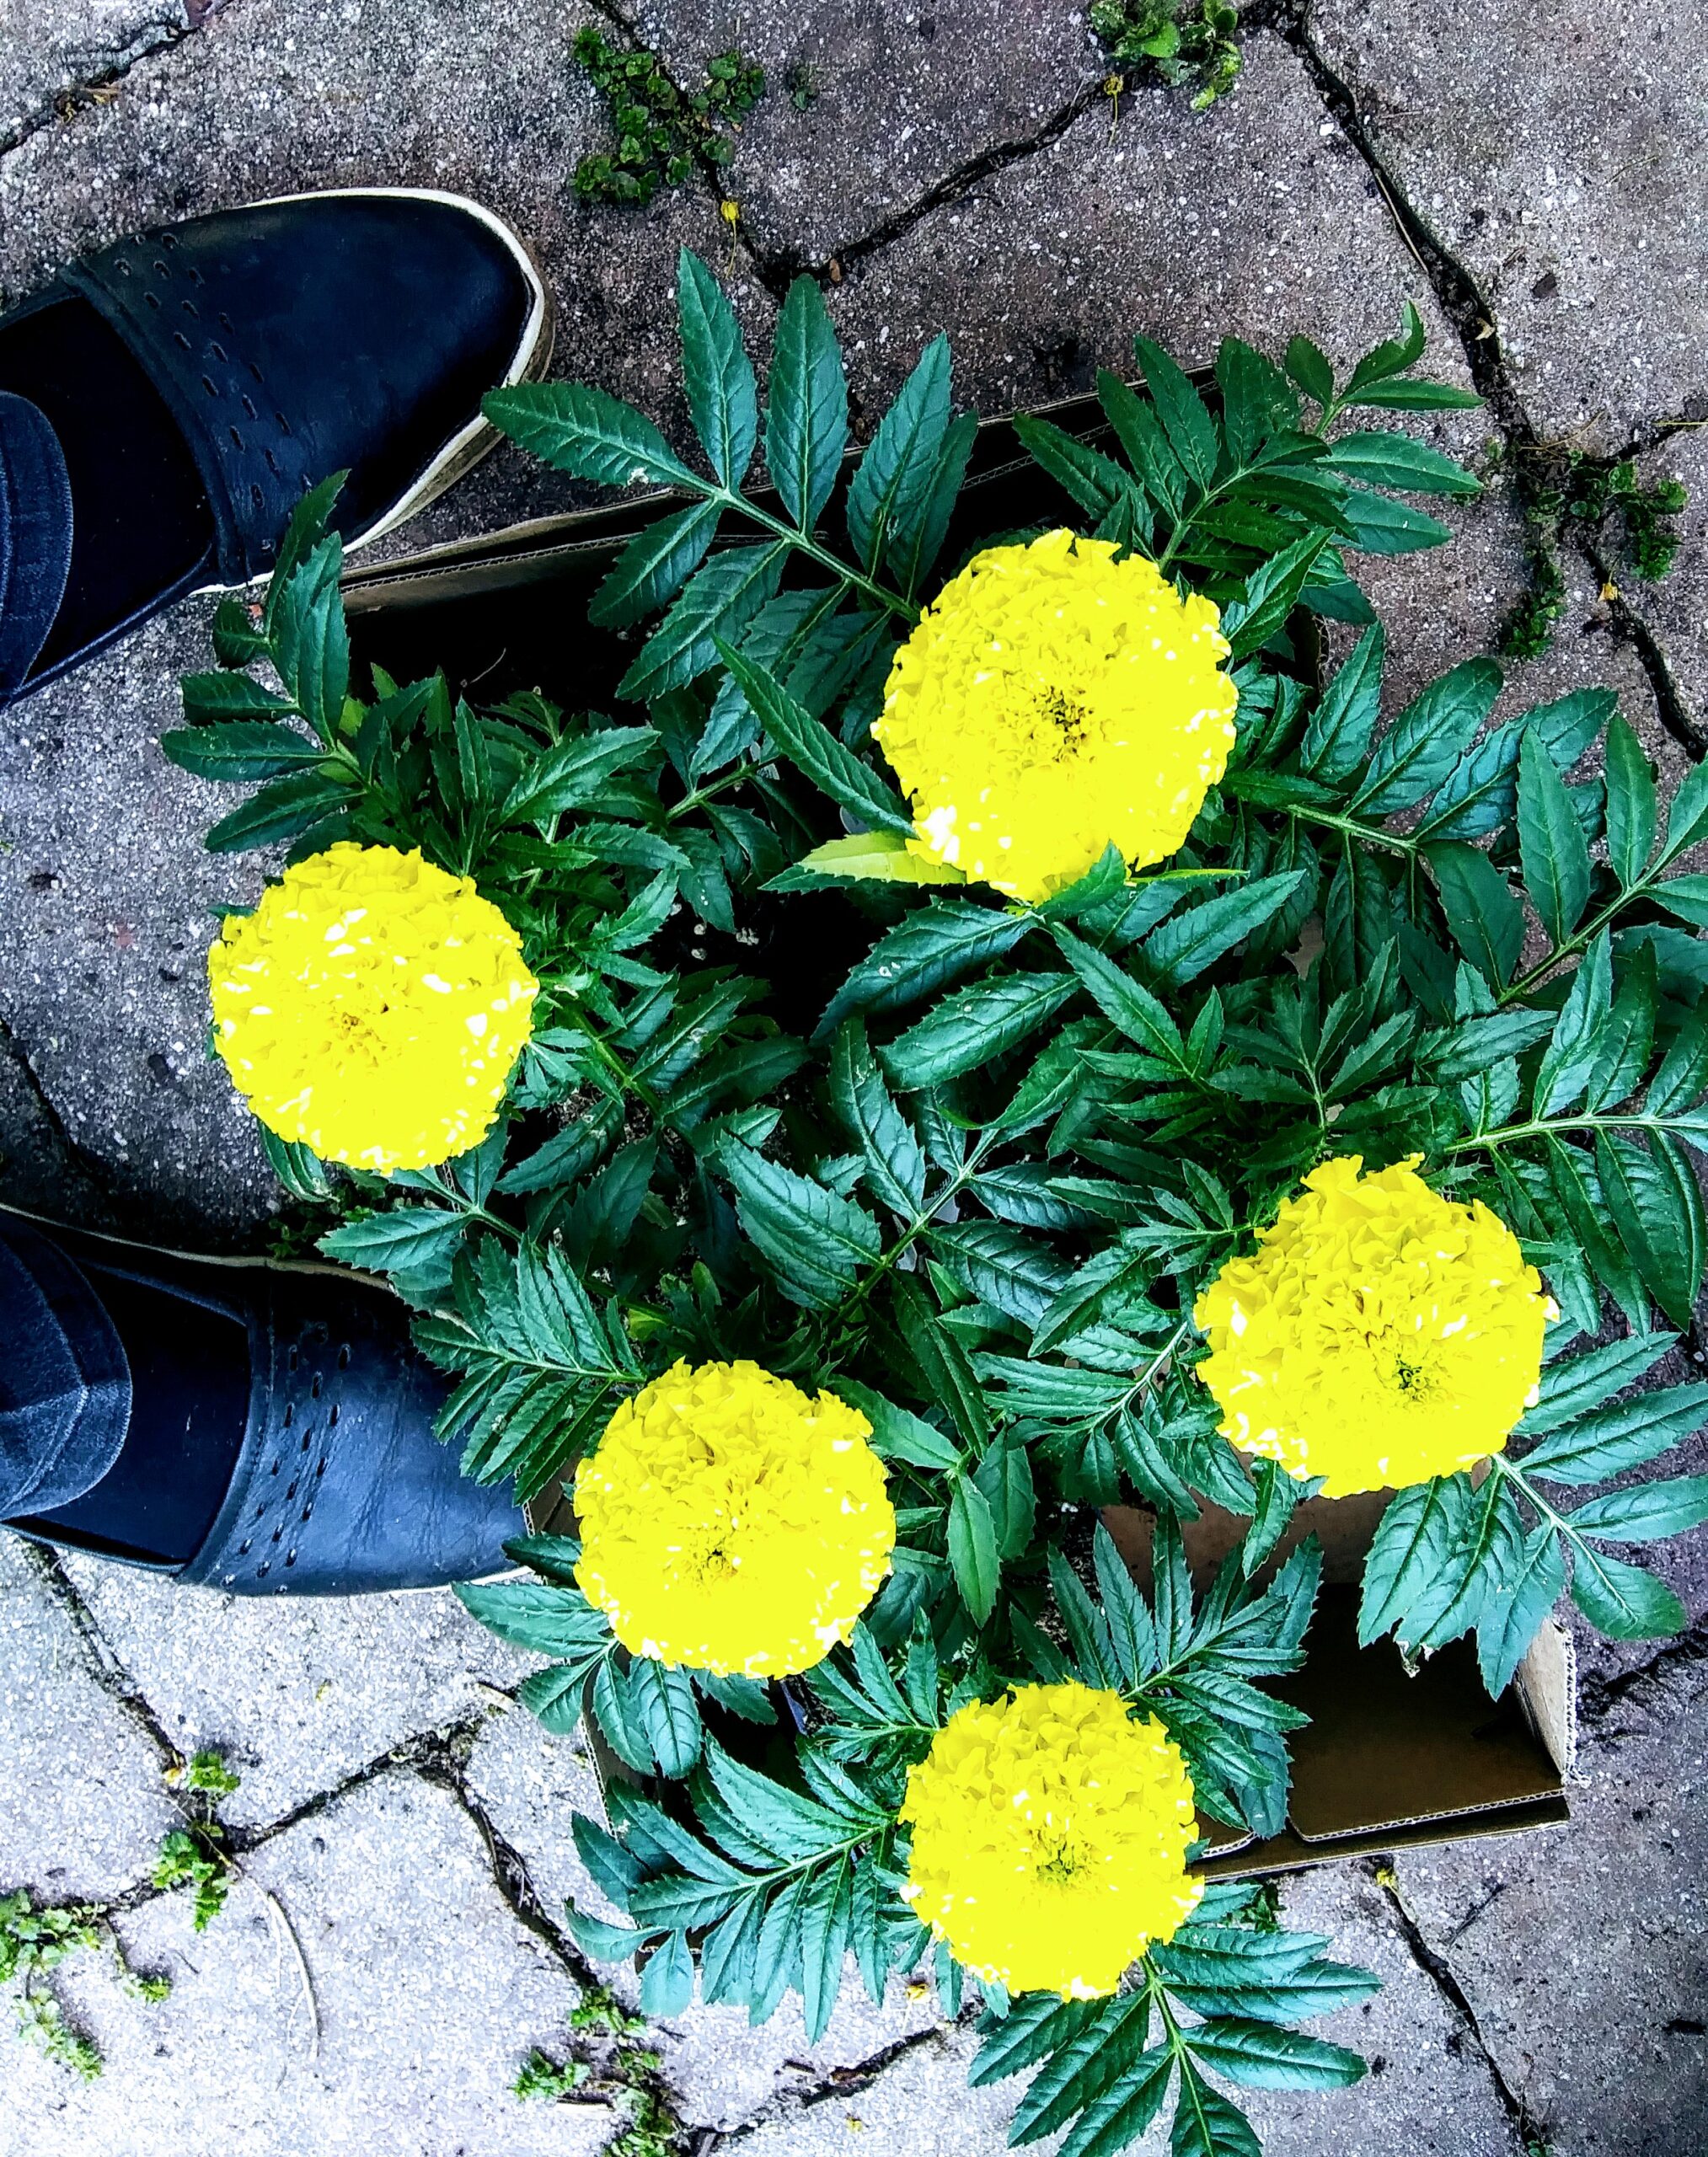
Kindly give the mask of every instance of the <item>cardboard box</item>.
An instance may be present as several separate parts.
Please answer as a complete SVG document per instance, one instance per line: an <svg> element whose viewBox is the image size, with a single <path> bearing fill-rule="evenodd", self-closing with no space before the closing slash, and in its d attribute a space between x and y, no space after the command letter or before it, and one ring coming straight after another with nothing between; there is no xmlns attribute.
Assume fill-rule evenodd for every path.
<svg viewBox="0 0 1708 2157"><path fill-rule="evenodd" d="M1282 1551L1313 1529L1324 1538L1325 1583L1302 1671L1275 1689L1313 1718L1293 1738L1293 1791L1288 1832L1263 1842L1211 1826L1207 1872L1236 1876L1279 1871L1343 1855L1562 1822L1576 1742L1575 1680L1571 1636L1556 1624L1545 1624L1501 1703L1488 1701L1469 1641L1455 1642L1410 1675L1391 1641L1361 1651L1356 1642L1357 1581L1384 1498L1310 1501L1299 1508ZM353 567L344 582L356 665L379 663L403 681L442 666L455 690L485 703L533 687L570 709L616 709L616 688L638 642L589 628L586 603L628 539L677 499L656 493L439 548L408 559ZM1010 424L997 420L983 426L942 560L950 565L982 538L1074 515L1064 495L1025 457ZM1186 1531L1194 1572L1207 1576L1245 1532L1243 1521L1209 1507ZM1149 1518L1138 1511L1114 1508L1105 1517L1138 1575L1148 1572ZM1083 396L1047 409L1055 424L1093 443L1108 433L1095 399ZM1298 617L1294 640L1301 670L1317 666L1314 623Z"/></svg>

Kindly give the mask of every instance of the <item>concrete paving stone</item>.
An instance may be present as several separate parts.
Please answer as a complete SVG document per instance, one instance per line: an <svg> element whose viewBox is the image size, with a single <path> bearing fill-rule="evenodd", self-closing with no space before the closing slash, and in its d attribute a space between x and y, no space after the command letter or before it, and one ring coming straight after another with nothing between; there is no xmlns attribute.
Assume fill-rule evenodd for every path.
<svg viewBox="0 0 1708 2157"><path fill-rule="evenodd" d="M249 1115L211 1052L204 958L220 904L253 904L262 880L254 859L208 855L201 837L236 796L169 766L158 750L158 735L180 720L177 675L210 664L211 602L189 600L78 671L0 714L0 818L8 843L0 852L0 1014L72 1138L100 1166L116 1202L139 1228L218 1241L260 1227L278 1199ZM0 1152L10 1155L31 1142L11 1117L36 1105L19 1100L0 1121ZM34 1192L44 1211L67 1213L50 1185ZM0 1190L24 1204L29 1192L0 1169Z"/></svg>
<svg viewBox="0 0 1708 2157"><path fill-rule="evenodd" d="M830 2026L817 2044L808 2043L798 1998L791 1994L769 2021L753 2029L742 2009L700 2004L654 2026L668 2081L684 2120L693 2128L734 2130L774 2106L933 2028L939 2018L931 1989L893 1979L881 2008L870 2000L850 1960ZM580 1738L554 1737L520 1708L491 1718L474 1740L465 1772L466 1787L498 1833L521 1856L550 1919L560 1923L564 1900L614 1922L621 1919L583 1868L571 1839L570 1818L578 1812L597 1821L604 1818L597 1778ZM600 1969L613 1991L632 2006L639 1997L633 1968L623 1965Z"/></svg>
<svg viewBox="0 0 1708 2157"><path fill-rule="evenodd" d="M1681 543L1670 574L1653 585L1627 574L1619 577L1625 603L1645 623L1659 644L1689 721L1708 739L1708 426L1698 426L1674 434L1639 461L1639 474L1645 486L1668 478L1684 482L1689 496L1677 525Z"/></svg>
<svg viewBox="0 0 1708 2157"><path fill-rule="evenodd" d="M1108 111L1099 105L1036 154L999 169L854 265L828 297L850 351L854 388L867 402L892 393L929 339L947 326L957 354L957 394L984 413L997 412L1090 388L1100 365L1132 370L1131 335L1139 329L1164 342L1185 365L1207 363L1223 335L1240 335L1277 355L1294 331L1308 332L1340 363L1395 331L1405 298L1419 305L1430 333L1429 370L1467 383L1462 355L1366 168L1318 99L1297 56L1277 37L1260 32L1245 40L1245 68L1233 94L1197 115L1178 94L1154 88L1126 97L1112 140ZM1475 442L1488 430L1475 414Z"/></svg>
<svg viewBox="0 0 1708 2157"><path fill-rule="evenodd" d="M725 182L751 238L768 254L818 266L907 211L939 185L981 159L1028 141L1107 72L1108 56L1085 28L1084 11L1055 0L1020 0L997 11L985 0L856 0L829 8L803 8L794 0L763 0L734 9L723 0L642 0L634 14L636 33L687 89L700 86L706 60L736 44L765 68L767 94L741 126Z"/></svg>
<svg viewBox="0 0 1708 2157"><path fill-rule="evenodd" d="M1699 1646L1662 1658L1652 1676L1630 1684L1587 1733L1571 1824L1558 1830L1399 1856L1398 1876L1425 1936L1459 1979L1506 2080L1535 2119L1553 2157L1700 2157L1708 2107L1708 2041L1702 2030L1708 1992L1708 1905L1700 1857L1708 1824L1708 1662Z"/></svg>
<svg viewBox="0 0 1708 2157"><path fill-rule="evenodd" d="M1311 0L1308 35L1351 93L1374 148L1430 233L1469 271L1491 310L1516 388L1538 432L1609 452L1662 416L1680 417L1708 388L1702 360L1708 322L1708 206L1699 178L1708 136L1708 51L1696 0L1619 0L1594 9L1559 0L1494 0L1472 14L1444 12L1430 0Z"/></svg>
<svg viewBox="0 0 1708 2157"><path fill-rule="evenodd" d="M591 85L570 54L578 29L602 18L577 0L525 0L500 11L438 0L345 0L337 8L308 9L291 0L246 0L213 14L193 40L132 70L114 101L37 134L0 164L0 292L19 297L73 255L137 227L276 195L327 187L406 185L473 195L509 219L534 253L558 305L556 373L597 382L680 426L674 372L674 270L678 245L689 244L715 264L728 261L728 234L709 196L691 187L638 212L582 205L571 185L577 159L606 141L607 126ZM554 511L586 496L570 483L506 448L391 543L394 552ZM755 283L737 276L738 301L758 330L769 319L769 302Z"/></svg>
<svg viewBox="0 0 1708 2157"><path fill-rule="evenodd" d="M115 1653L179 1749L218 1746L244 1780L222 1810L233 1824L255 1828L276 1820L417 1735L468 1721L483 1711L490 1689L511 1688L538 1660L506 1647L467 1614L449 1589L350 1598L250 1598L188 1588L99 1559L67 1555L66 1565Z"/></svg>
<svg viewBox="0 0 1708 2157"><path fill-rule="evenodd" d="M46 1215L57 1214L96 1228L114 1226L115 1219L104 1186L67 1143L29 1077L20 1051L0 1035L0 1202Z"/></svg>
<svg viewBox="0 0 1708 2157"><path fill-rule="evenodd" d="M548 1947L517 1921L494 1885L479 1830L448 1792L405 1773L381 1777L249 1855L224 1913L198 1936L184 1895L158 1898L121 1921L123 1940L135 1967L170 1973L172 1994L155 2005L131 1999L91 1957L65 1967L61 1983L72 2012L104 2053L105 2072L86 2088L22 2047L10 2047L0 2143L4 2157L328 2157L356 2149L373 2157L589 2157L608 2140L617 2120L608 2105L522 2104L508 2088L533 2044L562 2057L576 1985ZM318 2052L301 1975L268 1894L287 1915L311 1980L321 2029Z"/></svg>
<svg viewBox="0 0 1708 2157"><path fill-rule="evenodd" d="M100 1680L72 1618L44 1581L30 1550L19 1537L0 1532L0 1895L27 1887L39 1903L118 1895L148 1873L161 1838L178 1818L161 1779L163 1764L143 1729Z"/></svg>
<svg viewBox="0 0 1708 2157"><path fill-rule="evenodd" d="M31 127L51 123L56 107L81 86L101 83L137 58L179 36L188 25L189 15L180 0L6 0L0 18L0 145L8 145Z"/></svg>

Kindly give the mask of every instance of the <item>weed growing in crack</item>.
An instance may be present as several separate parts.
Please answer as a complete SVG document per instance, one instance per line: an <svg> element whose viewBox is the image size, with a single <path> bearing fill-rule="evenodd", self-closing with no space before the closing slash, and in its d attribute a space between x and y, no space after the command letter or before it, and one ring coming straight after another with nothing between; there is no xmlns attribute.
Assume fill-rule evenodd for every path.
<svg viewBox="0 0 1708 2157"><path fill-rule="evenodd" d="M217 1817L217 1801L238 1788L242 1778L228 1769L221 1753L207 1748L166 1770L165 1780L185 1806L186 1825L167 1833L158 1851L152 1879L156 1888L169 1891L188 1886L194 1889L193 1929L201 1932L223 1910L234 1862L227 1848L228 1833Z"/></svg>
<svg viewBox="0 0 1708 2157"><path fill-rule="evenodd" d="M1244 64L1236 41L1238 8L1230 0L1095 0L1090 13L1090 25L1116 61L1127 67L1153 72L1171 86L1189 82L1197 84L1191 109L1202 112L1231 88Z"/></svg>
<svg viewBox="0 0 1708 2157"><path fill-rule="evenodd" d="M1679 544L1675 522L1688 498L1682 483L1670 478L1645 488L1632 459L1596 458L1577 450L1545 448L1526 455L1517 468L1529 565L1530 585L1509 613L1501 632L1500 649L1510 657L1537 657L1550 649L1566 595L1559 550L1563 536L1574 533L1586 542L1611 543L1615 559L1643 581L1657 582L1669 574Z"/></svg>
<svg viewBox="0 0 1708 2157"><path fill-rule="evenodd" d="M661 185L678 186L689 177L697 155L720 167L731 161L733 149L720 123L735 127L764 92L763 70L733 49L709 61L705 89L685 94L670 80L651 51L618 51L597 29L586 27L576 38L573 55L608 104L618 142L616 152L589 154L577 166L574 182L578 194L587 201L640 204L649 203Z"/></svg>
<svg viewBox="0 0 1708 2157"><path fill-rule="evenodd" d="M51 1973L71 1956L109 1947L114 1955L126 1989L134 1997L152 2003L165 1999L172 1988L169 1977L133 1971L115 1933L98 1906L83 1903L36 1908L28 1891L21 1889L0 1898L0 1983L16 1986L14 2003L19 2034L38 2046L46 2058L88 2081L102 2073L103 2058L93 2041L73 2028L48 1980Z"/></svg>
<svg viewBox="0 0 1708 2157"><path fill-rule="evenodd" d="M511 2087L517 2099L560 2101L579 2093L610 2101L626 2122L607 2147L606 2157L671 2157L679 2146L681 2123L662 2080L661 2054L643 2041L650 2034L645 2017L627 2009L613 1993L601 1985L587 1985L567 2019L575 2040L570 2057L560 2065L538 2047L533 2049Z"/></svg>

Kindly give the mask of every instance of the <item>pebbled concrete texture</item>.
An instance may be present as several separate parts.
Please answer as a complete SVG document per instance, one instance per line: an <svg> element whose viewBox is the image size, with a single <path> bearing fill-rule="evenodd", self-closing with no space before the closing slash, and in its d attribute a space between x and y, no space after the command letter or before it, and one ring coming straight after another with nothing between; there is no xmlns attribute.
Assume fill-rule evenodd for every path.
<svg viewBox="0 0 1708 2157"><path fill-rule="evenodd" d="M181 0L5 0L0 6L0 148L7 147L51 116L67 117L85 97L104 94L102 86L142 56L174 40L189 27L190 17Z"/></svg>
<svg viewBox="0 0 1708 2157"><path fill-rule="evenodd" d="M1309 0L1307 31L1326 64L1348 88L1374 149L1423 225L1469 273L1489 308L1518 391L1539 434L1609 452L1660 416L1699 416L1686 407L1705 390L1701 355L1708 322L1708 209L1698 177L1708 133L1708 51L1695 0L1620 0L1591 11L1570 0L1490 0L1472 24L1421 0Z"/></svg>
<svg viewBox="0 0 1708 2157"><path fill-rule="evenodd" d="M132 1967L171 1976L170 1997L147 2005L126 1996L107 1963L84 1957L67 1967L60 1986L69 2012L107 2055L107 2072L84 2088L21 2047L8 2059L8 2104L0 2110L0 2151L6 2157L278 2157L278 2152L360 2149L370 2157L447 2157L484 2149L512 2157L592 2157L618 2123L608 2104L521 2106L509 2092L522 2050L533 2042L561 2050L565 2020L579 1991L559 1958L515 1918L495 1889L477 1829L447 1792L405 1774L371 1783L244 1858L224 1913L201 1935L193 1931L187 1894L159 1898L119 1923Z"/></svg>
<svg viewBox="0 0 1708 2157"><path fill-rule="evenodd" d="M500 1689L511 1688L538 1660L507 1647L469 1617L448 1589L352 1598L300 1598L286 1603L186 1589L97 1559L67 1554L64 1565L106 1638L153 1705L168 1738L183 1752L217 1746L244 1780L222 1809L228 1822L251 1828L270 1823L420 1735L479 1721Z"/></svg>
<svg viewBox="0 0 1708 2157"><path fill-rule="evenodd" d="M1668 479L1682 482L1688 490L1688 501L1675 526L1681 543L1673 570L1666 579L1652 586L1630 575L1620 574L1624 602L1655 638L1676 691L1682 721L1708 745L1708 425L1697 425L1672 435L1639 460L1639 474L1646 487Z"/></svg>
<svg viewBox="0 0 1708 2157"><path fill-rule="evenodd" d="M1084 11L1054 0L1018 0L998 11L983 0L855 0L815 11L787 0L762 0L734 10L719 0L643 0L633 15L637 32L685 89L700 86L706 60L738 40L741 52L763 66L769 94L739 127L724 184L755 247L792 265L822 266L851 245L870 249L870 236L983 163L1014 153L1093 92L1109 68L1106 56L1085 28Z"/></svg>
<svg viewBox="0 0 1708 2157"><path fill-rule="evenodd" d="M1708 1994L1708 1913L1699 1853L1708 1827L1708 1654L1700 1632L1652 1668L1604 1695L1572 1796L1576 1820L1568 1832L1403 1855L1395 1861L1404 1897L1428 1944L1462 1987L1507 2086L1518 2095L1554 2157L1700 2157L1708 2106L1708 2038L1702 2029Z"/></svg>
<svg viewBox="0 0 1708 2157"><path fill-rule="evenodd" d="M43 1562L19 1538L0 1536L0 1889L29 1888L37 1903L115 1896L132 1886L150 1867L161 1838L177 1819L162 1779L162 1760L141 1723L104 1684L72 1615L45 1586Z"/></svg>

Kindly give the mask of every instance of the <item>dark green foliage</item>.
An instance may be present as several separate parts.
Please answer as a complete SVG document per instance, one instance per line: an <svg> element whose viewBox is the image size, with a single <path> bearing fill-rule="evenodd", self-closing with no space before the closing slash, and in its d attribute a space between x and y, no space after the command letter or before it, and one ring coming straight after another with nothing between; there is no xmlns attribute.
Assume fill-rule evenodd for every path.
<svg viewBox="0 0 1708 2157"><path fill-rule="evenodd" d="M656 55L645 50L623 51L613 46L597 29L586 26L576 36L573 56L605 100L618 142L614 153L590 153L581 159L574 178L576 191L584 200L639 204L649 203L661 185L677 187L690 176L697 158L716 166L728 163L734 152L720 124L736 125L758 102L765 88L763 71L733 49L707 62L705 88L686 94L666 75Z"/></svg>
<svg viewBox="0 0 1708 2157"><path fill-rule="evenodd" d="M1632 460L1596 458L1571 448L1536 448L1521 452L1516 475L1525 520L1530 586L1515 604L1501 630L1500 649L1512 657L1534 658L1549 649L1563 607L1566 587L1558 549L1568 537L1604 549L1614 576L1625 569L1644 581L1657 582L1669 574L1679 544L1675 521L1686 505L1686 490L1679 481L1668 478L1645 488Z"/></svg>

